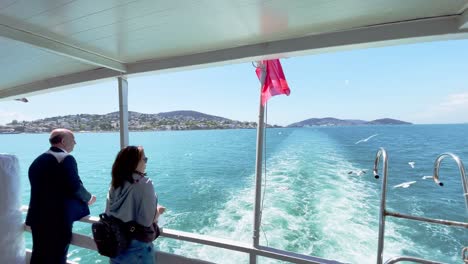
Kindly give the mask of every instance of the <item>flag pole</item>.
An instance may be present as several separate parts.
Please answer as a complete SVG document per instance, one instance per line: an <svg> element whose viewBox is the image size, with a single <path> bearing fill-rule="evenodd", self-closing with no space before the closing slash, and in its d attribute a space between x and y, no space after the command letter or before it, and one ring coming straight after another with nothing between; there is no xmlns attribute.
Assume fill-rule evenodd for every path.
<svg viewBox="0 0 468 264"><path fill-rule="evenodd" d="M253 247L258 249L260 237L261 213L261 199L262 191L261 193L262 175L263 146L264 126L264 107L262 103L262 88L265 82L266 74L266 65L260 62L259 61L258 67L261 67L262 72L260 82L260 99L258 120L257 131L256 154L256 176L255 193L254 216L253 241ZM257 256L254 254L250 254L250 264L255 264L257 261Z"/></svg>

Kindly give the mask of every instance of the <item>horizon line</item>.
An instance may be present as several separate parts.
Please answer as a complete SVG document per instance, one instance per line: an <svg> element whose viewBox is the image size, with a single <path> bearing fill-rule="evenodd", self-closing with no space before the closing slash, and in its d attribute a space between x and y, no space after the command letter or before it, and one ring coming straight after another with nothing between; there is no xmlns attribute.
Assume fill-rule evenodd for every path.
<svg viewBox="0 0 468 264"><path fill-rule="evenodd" d="M342 118L336 117L329 116L325 117L312 117L300 120L300 121L291 122L287 125L278 125L286 127L292 124L302 122L311 119L324 119L331 118L346 121L352 120L353 121L358 121L371 122L376 120L387 119L391 119L399 121L407 122L413 125L445 125L468 124L468 122L452 123L423 123L404 121L399 119L387 117L380 118L374 119L369 121L357 118ZM23 122L31 122L40 120L48 118L54 118L71 116L82 115L99 115L101 116L115 113L119 113L119 111L113 111L106 113L102 114L96 113L79 113L63 115L55 116L49 116L31 120L22 120L12 119L9 123L1 124L0 125L6 125L11 123L16 120L18 123ZM156 115L164 113L179 112L187 111L188 112L193 112L208 115L210 116L223 118L241 122L253 122L257 123L257 121L242 121L229 118L222 116L214 115L201 112L193 110L176 110L164 112L154 113L146 113L135 111L128 110L129 113L133 112L134 113L152 115ZM273 125L272 122L268 124Z"/></svg>

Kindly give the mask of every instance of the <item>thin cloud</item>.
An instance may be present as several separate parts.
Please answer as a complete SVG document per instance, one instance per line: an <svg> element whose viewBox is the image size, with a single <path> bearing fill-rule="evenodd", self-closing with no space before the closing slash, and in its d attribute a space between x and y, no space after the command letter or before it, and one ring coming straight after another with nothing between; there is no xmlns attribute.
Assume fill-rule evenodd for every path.
<svg viewBox="0 0 468 264"><path fill-rule="evenodd" d="M427 110L413 117L424 123L462 123L468 121L468 91L463 93L450 94L443 98L440 103L428 108Z"/></svg>
<svg viewBox="0 0 468 264"><path fill-rule="evenodd" d="M448 111L450 112L459 110L464 109L468 109L468 92L465 93L453 94L447 96L447 97L444 101L440 103L439 108L442 110Z"/></svg>
<svg viewBox="0 0 468 264"><path fill-rule="evenodd" d="M27 120L28 118L24 114L16 112L14 112L0 111L0 125L4 125L8 123L12 122L12 120L19 120L17 121Z"/></svg>

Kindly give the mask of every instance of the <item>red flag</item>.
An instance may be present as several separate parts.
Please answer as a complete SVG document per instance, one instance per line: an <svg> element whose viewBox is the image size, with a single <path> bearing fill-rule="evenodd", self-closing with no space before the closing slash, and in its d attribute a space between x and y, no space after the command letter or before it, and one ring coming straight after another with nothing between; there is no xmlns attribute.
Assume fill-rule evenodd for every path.
<svg viewBox="0 0 468 264"><path fill-rule="evenodd" d="M267 101L273 96L283 94L290 95L290 90L286 80L283 72L282 67L278 59L272 60L266 60L262 61L263 67L266 67L266 73L265 80L262 87L261 92L261 97L262 105L265 105ZM256 72L257 75L261 82L262 71L262 67L257 67Z"/></svg>

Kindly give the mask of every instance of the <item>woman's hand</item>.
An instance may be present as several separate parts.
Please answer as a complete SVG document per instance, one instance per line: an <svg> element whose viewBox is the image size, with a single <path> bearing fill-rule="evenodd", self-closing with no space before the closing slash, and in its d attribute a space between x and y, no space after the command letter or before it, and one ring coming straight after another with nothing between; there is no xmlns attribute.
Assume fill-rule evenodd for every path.
<svg viewBox="0 0 468 264"><path fill-rule="evenodd" d="M157 223L158 221L159 216L165 212L166 210L167 209L163 206L159 205L157 205L157 207L155 215L154 222Z"/></svg>
<svg viewBox="0 0 468 264"><path fill-rule="evenodd" d="M163 214L166 210L167 209L163 206L159 205L157 207L157 211L159 215Z"/></svg>

